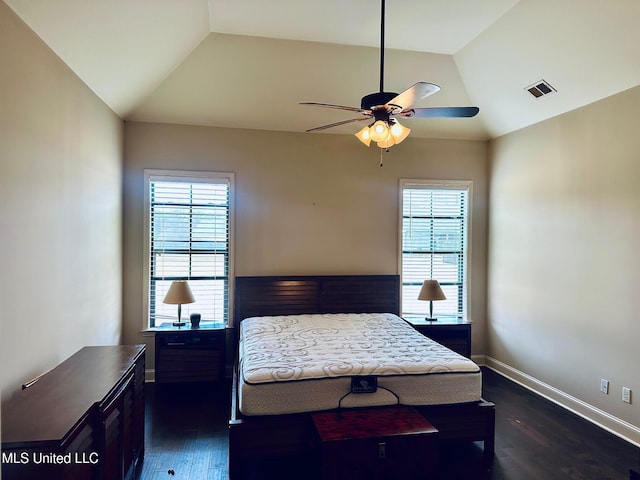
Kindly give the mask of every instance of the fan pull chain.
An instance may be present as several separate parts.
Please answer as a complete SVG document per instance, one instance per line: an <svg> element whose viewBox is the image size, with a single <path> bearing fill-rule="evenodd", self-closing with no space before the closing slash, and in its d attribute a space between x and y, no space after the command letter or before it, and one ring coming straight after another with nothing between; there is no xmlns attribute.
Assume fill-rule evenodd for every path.
<svg viewBox="0 0 640 480"><path fill-rule="evenodd" d="M383 167L383 153L387 153L389 152L389 148L386 148L382 149L381 147L380 152L380 159L379 166L382 167Z"/></svg>

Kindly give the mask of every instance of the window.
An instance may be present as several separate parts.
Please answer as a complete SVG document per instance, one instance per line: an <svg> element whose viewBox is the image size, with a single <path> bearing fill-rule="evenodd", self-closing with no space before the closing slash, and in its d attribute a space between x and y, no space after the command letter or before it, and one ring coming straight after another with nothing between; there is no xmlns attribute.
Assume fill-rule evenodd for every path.
<svg viewBox="0 0 640 480"><path fill-rule="evenodd" d="M202 321L229 322L230 282L232 267L232 222L233 174L219 174L198 172L145 170L146 227L148 244L146 265L148 326L152 327L176 320L177 306L162 303L172 280L187 280L195 298L196 302L182 306L182 317L188 319L190 313L201 313Z"/></svg>
<svg viewBox="0 0 640 480"><path fill-rule="evenodd" d="M469 222L468 217L471 182L434 182L415 180L401 180L401 242L402 310L403 314L427 314L429 310L429 302L417 300L423 280L432 278L438 280L447 299L443 301L434 302L434 311L439 315L466 316L467 279Z"/></svg>

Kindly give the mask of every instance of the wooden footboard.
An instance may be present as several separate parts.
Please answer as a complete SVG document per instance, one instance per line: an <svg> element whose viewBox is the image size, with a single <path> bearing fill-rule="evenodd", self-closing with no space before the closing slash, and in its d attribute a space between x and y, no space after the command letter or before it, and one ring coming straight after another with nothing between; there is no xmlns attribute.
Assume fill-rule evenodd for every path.
<svg viewBox="0 0 640 480"><path fill-rule="evenodd" d="M495 403L482 400L478 402L469 404L453 405L421 406L416 408L439 432L438 436L439 442L445 443L482 441L484 449L484 460L488 467L492 464L495 451Z"/></svg>

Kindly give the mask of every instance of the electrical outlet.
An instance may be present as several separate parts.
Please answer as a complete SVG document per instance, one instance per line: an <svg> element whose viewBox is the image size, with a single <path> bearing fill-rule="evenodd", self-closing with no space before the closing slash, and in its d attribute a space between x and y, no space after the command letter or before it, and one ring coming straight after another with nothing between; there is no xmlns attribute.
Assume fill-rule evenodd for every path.
<svg viewBox="0 0 640 480"><path fill-rule="evenodd" d="M622 387L622 400L623 402L631 404L631 389L627 387Z"/></svg>
<svg viewBox="0 0 640 480"><path fill-rule="evenodd" d="M606 394L608 394L609 390L609 381L605 379L601 379L600 386L600 392Z"/></svg>

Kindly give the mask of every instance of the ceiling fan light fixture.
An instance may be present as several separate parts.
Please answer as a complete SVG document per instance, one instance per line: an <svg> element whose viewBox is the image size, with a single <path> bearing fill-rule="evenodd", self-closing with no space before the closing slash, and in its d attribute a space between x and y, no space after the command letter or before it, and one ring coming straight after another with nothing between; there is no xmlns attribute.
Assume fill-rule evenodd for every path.
<svg viewBox="0 0 640 480"><path fill-rule="evenodd" d="M381 142L386 140L390 135L388 123L382 120L377 120L370 129L370 136L373 141L377 142Z"/></svg>
<svg viewBox="0 0 640 480"><path fill-rule="evenodd" d="M360 141L368 147L370 146L371 140L370 130L370 126L366 126L359 131L355 135Z"/></svg>
<svg viewBox="0 0 640 480"><path fill-rule="evenodd" d="M411 131L412 130L402 125L395 119L393 119L390 129L390 133L394 140L394 143L397 144L401 143L405 139L407 138Z"/></svg>
<svg viewBox="0 0 640 480"><path fill-rule="evenodd" d="M398 94L394 92L385 92L384 87L384 59L385 47L384 43L385 21L385 0L380 0L381 5L380 44L380 73L379 77L380 87L378 92L365 95L361 100L360 108L350 106L311 102L302 102L302 104L342 110L360 113L364 118L353 118L313 128L305 131L309 132L322 130L361 121L368 121L373 118L373 123L361 129L355 136L369 148L371 141L375 141L378 147L385 149L400 143L406 139L412 130L405 127L398 122L395 115L404 119L423 118L459 118L475 116L480 110L476 107L434 107L414 108L416 102L439 91L439 86L429 82L418 82Z"/></svg>

